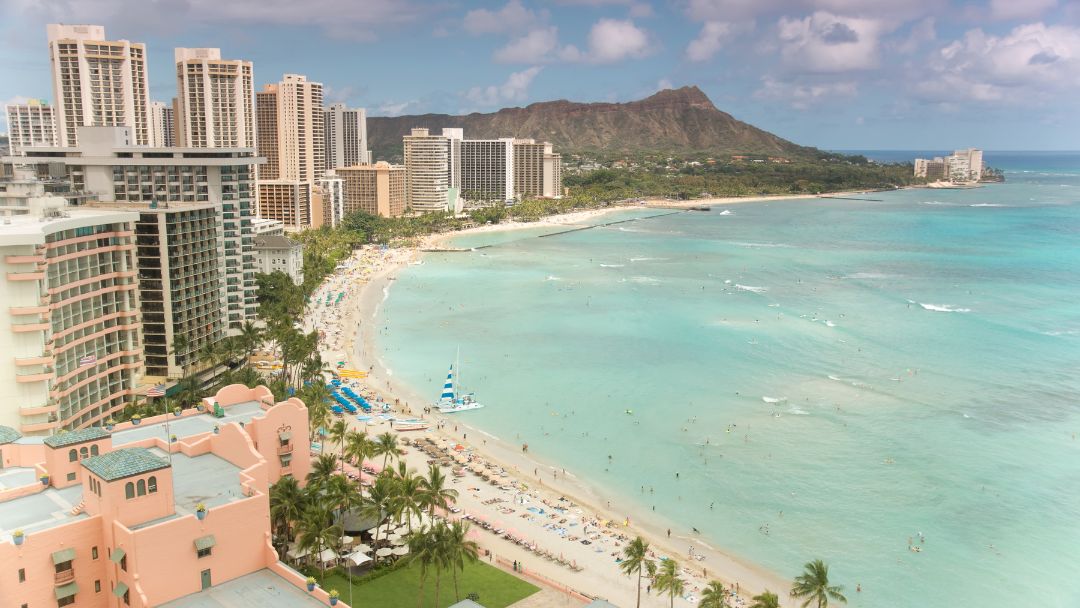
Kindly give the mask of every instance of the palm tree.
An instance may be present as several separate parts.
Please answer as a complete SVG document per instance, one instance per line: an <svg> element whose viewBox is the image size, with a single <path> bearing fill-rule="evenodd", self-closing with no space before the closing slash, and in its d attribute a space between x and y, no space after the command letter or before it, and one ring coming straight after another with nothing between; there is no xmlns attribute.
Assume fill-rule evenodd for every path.
<svg viewBox="0 0 1080 608"><path fill-rule="evenodd" d="M728 593L722 582L712 579L702 591L698 608L728 608L729 604L727 603Z"/></svg>
<svg viewBox="0 0 1080 608"><path fill-rule="evenodd" d="M247 321L240 327L239 342L245 352L245 355L249 355L263 340L263 331L251 321Z"/></svg>
<svg viewBox="0 0 1080 608"><path fill-rule="evenodd" d="M325 495L328 503L334 507L342 518L346 512L360 504L360 497L355 484L343 475L333 475L329 480L325 487Z"/></svg>
<svg viewBox="0 0 1080 608"><path fill-rule="evenodd" d="M409 561L419 564L420 570L418 600L418 608L422 606L424 587L428 571L436 559L436 549L431 533L425 528L408 535Z"/></svg>
<svg viewBox="0 0 1080 608"><path fill-rule="evenodd" d="M638 536L625 547L623 551L623 561L620 562L619 566L622 571L628 575L637 574L637 607L640 608L640 586L643 570L647 569L650 562L648 558L649 545L642 537Z"/></svg>
<svg viewBox="0 0 1080 608"><path fill-rule="evenodd" d="M396 482L392 476L385 472L378 475L368 491L369 496L367 501L362 504L361 513L362 517L373 519L379 524L376 530L374 539L375 545L378 545L383 522L389 509L389 504L394 494ZM377 565L378 557L376 553L373 565Z"/></svg>
<svg viewBox="0 0 1080 608"><path fill-rule="evenodd" d="M324 549L334 547L341 539L340 527L332 525L332 518L329 511L320 505L314 503L305 511L298 525L298 547L315 555L323 574L325 575L325 567L320 556Z"/></svg>
<svg viewBox="0 0 1080 608"><path fill-rule="evenodd" d="M752 599L754 603L749 608L779 608L779 600L778 595L767 590L764 591L764 592L753 597Z"/></svg>
<svg viewBox="0 0 1080 608"><path fill-rule="evenodd" d="M450 502L457 498L459 494L457 490L446 487L446 479L440 468L432 463L429 467L428 476L420 480L421 489L420 493L421 505L427 507L429 511L429 516L433 517L436 508L447 509Z"/></svg>
<svg viewBox="0 0 1080 608"><path fill-rule="evenodd" d="M350 431L347 422L342 419L338 419L329 427L329 439L339 446L339 453L341 460L341 469L344 473L344 464L345 442Z"/></svg>
<svg viewBox="0 0 1080 608"><path fill-rule="evenodd" d="M847 601L844 595L842 586L830 586L828 578L828 567L822 560L818 559L805 564L803 573L795 577L790 595L795 598L803 599L802 608L806 608L813 604L818 608L827 608L830 599L843 603Z"/></svg>
<svg viewBox="0 0 1080 608"><path fill-rule="evenodd" d="M659 592L668 592L670 600L670 606L673 608L675 595L682 595L685 591L685 581L679 576L678 563L673 559L670 558L661 562L658 573L656 577L654 585Z"/></svg>
<svg viewBox="0 0 1080 608"><path fill-rule="evenodd" d="M272 522L275 522L275 529L283 532L285 544L291 543L291 523L300 520L305 506L306 498L296 479L291 476L285 476L270 488L270 509Z"/></svg>
<svg viewBox="0 0 1080 608"><path fill-rule="evenodd" d="M365 432L350 431L346 438L346 443L344 454L356 467L358 470L362 470L364 461L372 452L373 447ZM363 485L359 484L360 497L363 498Z"/></svg>
<svg viewBox="0 0 1080 608"><path fill-rule="evenodd" d="M385 432L377 437L374 452L375 455L382 455L384 458L383 469L385 470L388 462L391 457L396 457L400 455L400 450L398 446L396 436L388 432Z"/></svg>
<svg viewBox="0 0 1080 608"><path fill-rule="evenodd" d="M332 454L322 454L313 463L307 477L308 486L315 491L318 491L325 487L332 477L336 474L337 464L337 457Z"/></svg>
<svg viewBox="0 0 1080 608"><path fill-rule="evenodd" d="M454 521L446 528L445 547L446 560L451 569L454 584L455 602L460 601L460 597L457 574L460 569L463 573L466 562L475 563L479 558L479 548L476 542L468 539L469 524L458 521Z"/></svg>
<svg viewBox="0 0 1080 608"><path fill-rule="evenodd" d="M399 522L407 521L411 533L412 527L412 515L419 517L423 512L421 502L422 492L421 479L408 470L404 470L397 476L393 494L390 503L390 511Z"/></svg>

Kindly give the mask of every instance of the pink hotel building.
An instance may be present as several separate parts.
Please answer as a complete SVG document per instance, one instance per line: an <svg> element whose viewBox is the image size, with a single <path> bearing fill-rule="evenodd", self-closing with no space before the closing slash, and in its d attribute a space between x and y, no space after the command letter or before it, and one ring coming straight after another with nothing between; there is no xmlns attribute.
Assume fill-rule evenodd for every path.
<svg viewBox="0 0 1080 608"><path fill-rule="evenodd" d="M192 608L239 596L261 607L328 605L328 595L320 588L308 594L302 576L280 562L270 537L269 486L287 474L303 481L311 468L306 405L296 397L276 404L268 388L232 385L203 400L208 413L220 404L226 413L222 419L195 410L118 425L110 431L95 426L45 437L24 437L9 427L0 426L0 607L37 608L64 606L95 608L149 607Z"/></svg>

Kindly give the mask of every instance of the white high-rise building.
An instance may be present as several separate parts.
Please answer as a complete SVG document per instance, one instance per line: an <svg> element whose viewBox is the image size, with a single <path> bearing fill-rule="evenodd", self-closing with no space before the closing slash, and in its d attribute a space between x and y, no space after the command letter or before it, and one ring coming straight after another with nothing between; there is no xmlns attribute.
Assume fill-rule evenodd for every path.
<svg viewBox="0 0 1080 608"><path fill-rule="evenodd" d="M130 128L134 145L151 145L151 136L146 50L145 45L124 40L107 41L104 26L48 24L47 31L54 91L56 126L59 146L77 146L77 126L125 126Z"/></svg>
<svg viewBox="0 0 1080 608"><path fill-rule="evenodd" d="M171 147L175 146L175 135L174 110L172 106L163 102L158 101L154 101L150 103L151 118L152 146L159 147Z"/></svg>
<svg viewBox="0 0 1080 608"><path fill-rule="evenodd" d="M408 209L418 212L432 212L447 211L451 205L450 197L451 191L451 139L444 135L432 135L427 128L412 128L410 135L403 136L404 162L406 169L406 200Z"/></svg>
<svg viewBox="0 0 1080 608"><path fill-rule="evenodd" d="M25 103L15 104L7 104L6 109L10 152L11 156L20 156L24 147L31 146L57 146L57 135L55 127L53 108L43 100L31 99Z"/></svg>
<svg viewBox="0 0 1080 608"><path fill-rule="evenodd" d="M179 146L205 148L255 147L255 125L253 65L250 61L221 59L220 48L176 48L174 54L177 82L177 138Z"/></svg>
<svg viewBox="0 0 1080 608"><path fill-rule="evenodd" d="M371 163L371 154L367 147L366 109L360 108L348 108L343 104L333 104L323 110L326 152L325 157L325 170Z"/></svg>
<svg viewBox="0 0 1080 608"><path fill-rule="evenodd" d="M560 198L562 193L561 155L553 151L553 145L548 142L537 142L531 139L514 140L514 194L520 199L526 197Z"/></svg>

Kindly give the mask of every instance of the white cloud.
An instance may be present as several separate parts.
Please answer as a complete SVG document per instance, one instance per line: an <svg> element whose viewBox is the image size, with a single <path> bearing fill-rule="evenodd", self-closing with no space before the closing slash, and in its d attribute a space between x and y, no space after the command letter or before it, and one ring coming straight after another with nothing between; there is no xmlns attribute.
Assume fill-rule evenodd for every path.
<svg viewBox="0 0 1080 608"><path fill-rule="evenodd" d="M485 106L494 106L509 102L520 102L527 99L528 89L532 82L542 69L542 67L534 66L522 71L511 73L506 82L499 85L492 85L485 87L474 87L468 90L465 94L466 99L478 105Z"/></svg>
<svg viewBox="0 0 1080 608"><path fill-rule="evenodd" d="M825 12L819 11L801 19L783 17L779 20L778 29L782 61L789 67L806 72L825 73L868 69L878 66L878 38L884 30L883 23L875 19L844 17Z"/></svg>
<svg viewBox="0 0 1080 608"><path fill-rule="evenodd" d="M651 46L648 34L645 30L638 28L631 20L620 20L604 18L594 24L590 31L588 38L589 49L588 56L588 61L596 63L611 63L630 58L647 56L651 51Z"/></svg>
<svg viewBox="0 0 1080 608"><path fill-rule="evenodd" d="M375 107L375 113L384 116L398 116L404 114L406 110L419 104L416 100L409 100L411 101L399 102L389 101L381 103Z"/></svg>
<svg viewBox="0 0 1080 608"><path fill-rule="evenodd" d="M393 27L417 22L444 9L441 5L423 3L415 0L307 0L303 3L292 0L211 0L157 1L150 3L144 0L5 0L6 5L41 22L84 23L106 23L117 30L109 34L141 41L136 34L140 31L174 33L175 24L315 26L332 37L364 41L374 40L377 33Z"/></svg>
<svg viewBox="0 0 1080 608"><path fill-rule="evenodd" d="M1048 10L1057 6L1057 0L990 0L990 13L993 18L1002 20L1029 19L1037 18Z"/></svg>
<svg viewBox="0 0 1080 608"><path fill-rule="evenodd" d="M510 0L504 7L496 11L485 9L477 9L469 11L463 19L463 27L469 33L475 35L494 33L503 33L523 30L546 19L546 15L540 15L524 7L520 0Z"/></svg>
<svg viewBox="0 0 1080 608"><path fill-rule="evenodd" d="M917 51L925 45L936 40L935 18L931 17L927 17L911 27L907 37L900 41L896 42L891 46L899 52L905 54L913 53Z"/></svg>
<svg viewBox="0 0 1080 608"><path fill-rule="evenodd" d="M496 61L503 63L541 63L549 60L551 54L558 47L558 37L557 28L549 27L532 31L520 38L514 40L496 51L494 57Z"/></svg>
<svg viewBox="0 0 1080 608"><path fill-rule="evenodd" d="M663 78L658 81L654 92L657 92L670 89L674 89L673 83L667 78Z"/></svg>
<svg viewBox="0 0 1080 608"><path fill-rule="evenodd" d="M810 83L785 82L766 75L762 80L762 86L752 95L757 99L783 102L795 109L804 110L816 104L839 97L854 97L857 93L857 86L855 82Z"/></svg>
<svg viewBox="0 0 1080 608"><path fill-rule="evenodd" d="M955 41L932 54L928 60L929 76L916 84L916 91L923 99L946 102L962 99L994 103L1024 103L1037 102L1067 90L1080 89L1080 28L1034 23L1018 26L1003 36L988 35L980 29L968 31L961 40Z"/></svg>
<svg viewBox="0 0 1080 608"><path fill-rule="evenodd" d="M711 59L733 35L734 28L731 23L716 21L707 21L703 25L698 37L689 43L686 50L686 55L689 60L697 62L704 61Z"/></svg>

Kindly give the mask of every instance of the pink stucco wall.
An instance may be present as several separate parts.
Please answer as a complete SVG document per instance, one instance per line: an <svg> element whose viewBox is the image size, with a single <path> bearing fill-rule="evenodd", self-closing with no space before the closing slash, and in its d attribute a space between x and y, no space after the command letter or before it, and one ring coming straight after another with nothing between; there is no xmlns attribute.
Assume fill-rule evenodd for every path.
<svg viewBox="0 0 1080 608"><path fill-rule="evenodd" d="M107 559L102 533L102 523L99 517L76 519L70 523L42 531L28 533L21 547L7 542L0 545L0 606L17 607L25 603L31 606L56 606L55 589L55 568L51 557L54 552L68 548L76 548L76 555L73 564L75 580L80 590L76 597L78 607L96 608L109 606L106 598L112 598L108 591L106 564L112 565ZM26 581L21 584L18 580L18 569L25 569ZM102 593L95 593L94 580L101 581ZM98 558L93 560L92 547L98 547Z"/></svg>
<svg viewBox="0 0 1080 608"><path fill-rule="evenodd" d="M91 447L97 447L97 454L103 454L112 450L112 437L104 437L101 439L55 449L48 446L44 446L45 466L50 475L50 485L57 488L62 488L81 483L83 469L81 462L84 458L82 450L86 450L86 457L92 457ZM76 459L71 461L71 450L75 450ZM68 480L68 474L75 473L74 479Z"/></svg>

